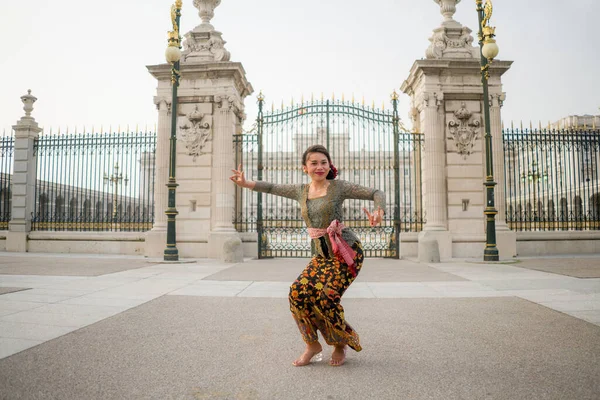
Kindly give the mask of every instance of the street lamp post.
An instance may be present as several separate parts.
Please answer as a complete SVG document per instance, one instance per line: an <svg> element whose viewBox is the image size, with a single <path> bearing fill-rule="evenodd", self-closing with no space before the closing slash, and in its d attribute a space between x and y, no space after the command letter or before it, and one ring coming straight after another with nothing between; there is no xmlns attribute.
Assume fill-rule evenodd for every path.
<svg viewBox="0 0 600 400"><path fill-rule="evenodd" d="M168 190L168 207L166 211L167 219L167 241L164 256L164 261L179 261L179 254L176 245L176 216L178 213L176 209L176 189L178 185L176 182L176 146L177 100L177 89L179 85L180 72L181 44L181 37L179 32L182 0L176 0L171 9L171 17L173 28L168 34L168 46L165 52L166 59L172 66L171 73L172 93L171 116L171 127L169 161L169 179L167 184Z"/></svg>
<svg viewBox="0 0 600 400"><path fill-rule="evenodd" d="M545 170L542 174L537 168L537 162L533 160L532 169L527 172L527 175L524 171L521 175L521 180L527 187L528 197L532 192L533 198L532 215L529 216L532 221L537 222L543 219L543 210L538 203L545 198L543 198L539 186L541 181L542 185L545 185L548 179L548 174Z"/></svg>
<svg viewBox="0 0 600 400"><path fill-rule="evenodd" d="M113 205L112 216L112 220L113 228L117 227L116 226L117 220L117 214L118 206L117 208L118 194L118 189L120 184L123 183L126 187L128 183L128 178L125 176L124 178L122 173L119 173L119 167L118 163L116 163L113 170L113 173L109 176L105 173L103 178L105 186L106 185L112 184L112 197Z"/></svg>
<svg viewBox="0 0 600 400"><path fill-rule="evenodd" d="M486 179L484 183L486 190L486 207L484 211L486 218L486 247L484 251L484 261L499 261L499 254L496 244L496 240L495 217L498 212L495 208L494 195L494 187L496 184L493 177L493 158L491 136L488 84L489 74L489 67L493 60L498 55L498 47L494 39L495 33L495 28L488 25L492 14L493 9L491 0L486 0L485 5L482 4L484 0L475 0L477 8L479 24L479 33L478 35L481 55L480 57L483 91L484 118L485 128L486 166Z"/></svg>

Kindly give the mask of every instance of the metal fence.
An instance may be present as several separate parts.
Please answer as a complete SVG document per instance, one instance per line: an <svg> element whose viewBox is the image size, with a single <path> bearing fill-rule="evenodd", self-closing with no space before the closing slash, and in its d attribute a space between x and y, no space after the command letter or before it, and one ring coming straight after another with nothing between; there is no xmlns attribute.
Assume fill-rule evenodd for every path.
<svg viewBox="0 0 600 400"><path fill-rule="evenodd" d="M14 141L14 136L0 136L0 230L4 230L8 229L8 224L11 218L11 182L13 167Z"/></svg>
<svg viewBox="0 0 600 400"><path fill-rule="evenodd" d="M595 129L575 130L529 130L510 129L503 132L505 169L506 205L506 219L510 229L522 231L581 230L600 230L600 185L599 164L600 130Z"/></svg>
<svg viewBox="0 0 600 400"><path fill-rule="evenodd" d="M32 230L80 231L146 231L151 229L154 221L154 181L156 138L155 132L121 132L117 133L84 133L63 135L57 134L40 135L34 144L34 160L37 172L37 181L35 189L35 204L32 222Z"/></svg>

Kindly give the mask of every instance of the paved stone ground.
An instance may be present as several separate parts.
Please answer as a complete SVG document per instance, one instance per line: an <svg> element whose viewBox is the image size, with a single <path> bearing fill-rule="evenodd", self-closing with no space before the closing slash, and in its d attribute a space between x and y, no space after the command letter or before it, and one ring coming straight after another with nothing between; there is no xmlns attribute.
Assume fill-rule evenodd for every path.
<svg viewBox="0 0 600 400"><path fill-rule="evenodd" d="M400 261L391 259L376 259L376 262L366 262L368 267L361 271L358 281L373 282L411 282L434 281L465 281L461 277L443 272L429 266L406 260L401 260L401 268L397 268ZM292 282L307 265L308 259L291 259L279 259L249 260L244 263L236 265L211 276L211 280L240 280L257 281Z"/></svg>
<svg viewBox="0 0 600 400"><path fill-rule="evenodd" d="M140 257L118 258L105 256L92 258L83 255L79 256L58 255L54 255L49 259L40 254L24 255L23 254L13 255L9 253L0 253L0 274L9 275L26 275L95 276L137 268L148 267L148 261ZM126 263L122 263L124 259L128 259Z"/></svg>
<svg viewBox="0 0 600 400"><path fill-rule="evenodd" d="M204 259L191 264L152 264L143 259L110 257L112 267L102 268L108 258L75 256L96 270L95 276L73 276L82 267L65 268L64 256L18 256L28 260L25 270L36 271L36 265L62 264L58 275L0 274L0 288L28 288L32 289L0 295L0 399L20 399L404 399L599 399L600 385L600 279L565 276L521 267L524 262L551 265L554 259L524 259L514 264L487 264L462 261L425 265L407 261L367 259L362 273L343 298L347 318L361 334L364 352L349 352L347 365L336 369L323 362L297 369L289 364L304 347L287 308L287 288L306 260L255 260L231 266ZM585 264L600 269L600 256L587 258ZM566 265L576 264L583 257L569 257ZM0 264L10 256L0 252Z"/></svg>
<svg viewBox="0 0 600 400"><path fill-rule="evenodd" d="M4 287L0 287L0 295L10 293L17 292L23 290L29 290L26 288L20 288Z"/></svg>
<svg viewBox="0 0 600 400"><path fill-rule="evenodd" d="M581 278L600 278L600 268L597 257L585 257L584 256L577 258L564 258L542 259L525 259L520 261L518 266L522 268L526 268L574 277Z"/></svg>

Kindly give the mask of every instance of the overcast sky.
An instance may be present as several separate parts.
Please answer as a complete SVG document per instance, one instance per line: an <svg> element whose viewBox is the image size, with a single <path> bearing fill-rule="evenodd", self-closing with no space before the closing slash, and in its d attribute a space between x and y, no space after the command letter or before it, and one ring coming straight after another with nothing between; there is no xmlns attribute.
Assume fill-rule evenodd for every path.
<svg viewBox="0 0 600 400"><path fill-rule="evenodd" d="M20 98L29 88L38 99L33 115L45 130L77 126L96 127L154 127L157 113L152 101L157 84L145 66L163 63L167 32L170 28L170 0L112 0L92 1L70 0L4 0L0 6L0 33L3 55L0 59L0 134L11 127L23 114ZM255 90L246 100L248 120L256 118L256 96L261 89L269 104L294 101L320 94L363 98L369 103L389 103L389 94L400 87L415 60L423 58L433 29L439 26L443 19L434 0L223 0L211 22L222 33L233 60L242 63ZM600 56L597 23L600 12L600 0L582 0L567 2L560 0L495 0L491 25L495 26L500 52L498 59L515 61L512 67L504 76L503 83L507 97L503 110L503 121L554 121L569 115L600 114ZM474 0L464 0L457 5L456 20L476 31L477 19ZM183 0L182 32L188 32L201 22L192 0ZM400 98L400 117L408 124L409 97L403 94Z"/></svg>

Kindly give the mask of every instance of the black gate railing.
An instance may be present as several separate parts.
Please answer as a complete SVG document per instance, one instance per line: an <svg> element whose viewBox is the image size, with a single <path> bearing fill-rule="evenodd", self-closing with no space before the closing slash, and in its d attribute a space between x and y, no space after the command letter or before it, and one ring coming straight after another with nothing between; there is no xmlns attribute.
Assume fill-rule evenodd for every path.
<svg viewBox="0 0 600 400"><path fill-rule="evenodd" d="M151 229L154 221L154 181L156 136L154 132L103 133L60 134L43 134L34 142L34 160L37 164L37 181L35 191L35 205L32 220L32 230L81 231L146 231Z"/></svg>
<svg viewBox="0 0 600 400"><path fill-rule="evenodd" d="M257 180L258 162L258 136L255 129L251 131L243 134L234 135L233 141L236 167L241 164L247 179L253 180ZM235 211L233 221L235 227L238 232L257 232L257 211L258 203L257 192L243 189L236 186L236 198Z"/></svg>
<svg viewBox="0 0 600 400"><path fill-rule="evenodd" d="M13 167L14 143L14 136L0 136L0 230L8 230L8 224L11 218L11 193L12 189L11 182Z"/></svg>
<svg viewBox="0 0 600 400"><path fill-rule="evenodd" d="M506 220L511 229L521 231L575 230L600 230L600 130L594 129L570 130L529 130L509 129L503 133L506 185Z"/></svg>
<svg viewBox="0 0 600 400"><path fill-rule="evenodd" d="M362 207L372 208L372 202L357 200L347 200L344 206L344 224L358 233L368 257L399 257L399 232L417 232L422 229L423 221L421 197L421 153L423 145L422 135L400 132L400 123L397 112L397 97L393 96L391 111L344 101L313 100L278 110L264 111L264 100L259 96L259 111L255 135L241 135L234 140L243 151L239 156L249 179L285 184L309 183L301 168L301 155L308 146L321 143L327 147L339 172L340 179L383 190L387 197L386 215L382 225L374 228L369 226ZM298 205L294 200L257 193L245 194L241 192L237 197L236 227L240 232L256 228L258 235L259 257L307 257L310 253L310 242Z"/></svg>

